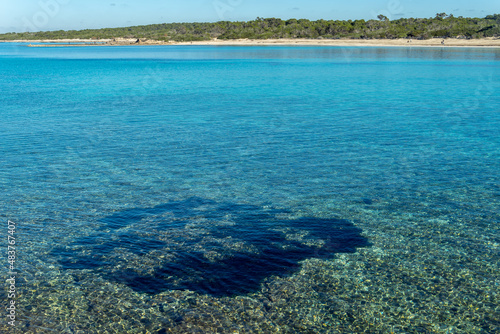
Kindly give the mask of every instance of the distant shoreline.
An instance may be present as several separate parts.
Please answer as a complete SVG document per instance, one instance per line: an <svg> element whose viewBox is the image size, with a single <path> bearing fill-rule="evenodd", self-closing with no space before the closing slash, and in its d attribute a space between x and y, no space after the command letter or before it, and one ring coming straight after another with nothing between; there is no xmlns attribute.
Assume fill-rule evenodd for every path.
<svg viewBox="0 0 500 334"><path fill-rule="evenodd" d="M30 47L61 47L118 46L136 45L139 46L165 45L222 46L275 46L279 45L288 46L367 46L380 47L399 46L444 47L500 47L500 38L492 38L470 39L460 39L450 38L446 39L436 38L424 40L398 39L246 39L224 40L215 39L208 41L179 42L171 41L166 42L151 40L122 39L116 40L86 40L82 39L62 40L23 40L1 41L7 43L30 43ZM48 44L35 44L37 43L50 43Z"/></svg>
<svg viewBox="0 0 500 334"><path fill-rule="evenodd" d="M179 42L174 44L179 45L281 45L314 46L390 46L443 46L441 43L443 39L415 40L405 39L317 39L275 39L259 40L241 39L239 40L225 40L190 42ZM447 46L496 47L500 47L500 39L485 38L476 40L456 39L444 39L444 45Z"/></svg>

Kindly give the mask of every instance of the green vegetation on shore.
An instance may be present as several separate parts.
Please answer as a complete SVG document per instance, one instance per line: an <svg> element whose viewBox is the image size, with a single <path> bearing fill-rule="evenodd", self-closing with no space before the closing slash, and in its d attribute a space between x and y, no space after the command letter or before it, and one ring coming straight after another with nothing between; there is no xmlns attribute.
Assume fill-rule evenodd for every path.
<svg viewBox="0 0 500 334"><path fill-rule="evenodd" d="M391 20L380 14L377 20L350 20L346 21L332 20L322 20L312 21L304 19L295 19L283 20L275 18L258 18L252 21L244 22L234 22L224 21L212 23L181 23L159 24L121 28L113 28L63 31L33 32L0 34L0 40L80 39L144 38L162 41L188 41L209 40L214 38L223 39L236 39L245 38L254 39L287 38L317 38L336 39L341 38L364 39L385 39L408 38L420 39L439 38L469 38L500 37L500 14L489 15L484 18L467 18L439 13L433 18L403 18L395 20Z"/></svg>

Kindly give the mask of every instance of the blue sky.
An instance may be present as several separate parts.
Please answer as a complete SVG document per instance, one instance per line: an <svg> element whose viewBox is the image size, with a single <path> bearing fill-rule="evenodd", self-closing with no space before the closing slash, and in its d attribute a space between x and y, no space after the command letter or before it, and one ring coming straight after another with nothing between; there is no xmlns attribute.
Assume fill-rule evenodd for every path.
<svg viewBox="0 0 500 334"><path fill-rule="evenodd" d="M500 13L500 0L477 0L473 1L453 0L350 0L346 1L328 0L171 0L6 0L0 0L0 32L13 32L78 29L112 27L174 22L212 22L222 20L251 20L257 17L278 17L284 19L292 18L323 19L371 19L382 13L391 19L403 17L433 17L438 12L452 13L456 16L483 17L489 14Z"/></svg>

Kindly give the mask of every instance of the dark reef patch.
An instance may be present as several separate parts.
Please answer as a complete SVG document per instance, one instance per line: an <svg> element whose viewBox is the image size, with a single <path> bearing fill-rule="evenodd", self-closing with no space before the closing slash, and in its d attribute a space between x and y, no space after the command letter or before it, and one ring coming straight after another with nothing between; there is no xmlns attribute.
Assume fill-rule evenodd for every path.
<svg viewBox="0 0 500 334"><path fill-rule="evenodd" d="M68 246L55 248L52 252L64 269L79 270L90 270L108 280L125 284L137 292L154 294L173 289L188 289L199 293L225 296L255 292L264 278L274 275L286 275L298 269L302 260L309 258L332 258L335 254L354 252L357 247L368 246L367 239L361 236L361 230L345 219L325 219L309 217L295 219L287 218L287 210L266 209L256 206L221 202L195 197L186 200L167 203L150 208L137 208L121 211L101 220L102 226L95 234L78 238Z"/></svg>

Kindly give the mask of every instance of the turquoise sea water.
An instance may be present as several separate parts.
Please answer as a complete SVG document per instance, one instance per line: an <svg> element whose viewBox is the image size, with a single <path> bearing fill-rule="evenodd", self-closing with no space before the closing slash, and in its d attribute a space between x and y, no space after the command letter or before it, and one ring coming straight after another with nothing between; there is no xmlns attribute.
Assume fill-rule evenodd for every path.
<svg viewBox="0 0 500 334"><path fill-rule="evenodd" d="M16 326L10 326L3 315L0 331L16 333L494 333L500 330L499 289L500 49L477 48L214 47L178 46L28 48L25 44L0 44L0 187L0 216L4 227L2 272L7 279L7 220L16 222ZM8 283L0 292L0 303L7 314Z"/></svg>

